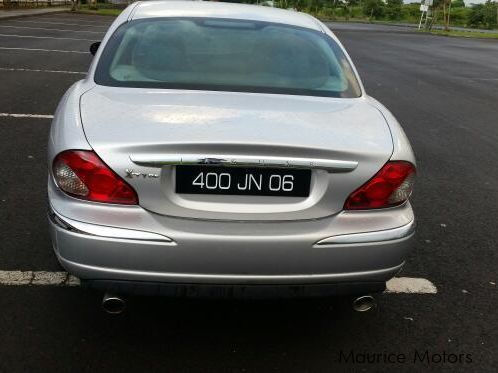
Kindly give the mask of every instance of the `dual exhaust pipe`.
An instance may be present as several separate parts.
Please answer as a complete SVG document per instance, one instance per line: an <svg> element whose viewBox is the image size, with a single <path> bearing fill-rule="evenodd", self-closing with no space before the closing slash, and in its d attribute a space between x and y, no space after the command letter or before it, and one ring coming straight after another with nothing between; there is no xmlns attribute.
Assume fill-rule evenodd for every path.
<svg viewBox="0 0 498 373"><path fill-rule="evenodd" d="M109 314L111 314L115 315L123 313L126 307L126 302L124 299L117 295L110 293L105 293L102 300L102 306L103 310Z"/></svg>
<svg viewBox="0 0 498 373"><path fill-rule="evenodd" d="M366 312L376 307L377 303L374 297L370 295L364 295L366 296L361 296L354 299L352 303L352 307L354 311L359 312Z"/></svg>
<svg viewBox="0 0 498 373"><path fill-rule="evenodd" d="M105 294L102 300L102 309L109 314L117 315L123 313L126 307L126 301L119 296L111 293L105 293ZM352 303L352 307L354 311L359 312L366 312L376 307L376 302L375 298L369 295L368 295L355 298Z"/></svg>

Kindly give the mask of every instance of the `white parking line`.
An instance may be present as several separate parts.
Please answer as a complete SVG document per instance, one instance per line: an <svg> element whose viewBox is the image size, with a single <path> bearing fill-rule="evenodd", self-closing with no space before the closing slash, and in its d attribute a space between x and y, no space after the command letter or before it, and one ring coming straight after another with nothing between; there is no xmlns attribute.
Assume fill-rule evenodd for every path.
<svg viewBox="0 0 498 373"><path fill-rule="evenodd" d="M103 28L107 29L109 27L107 26L101 26L89 24L74 23L56 22L33 21L22 20L13 20L10 22L23 23L31 23L50 24L66 25L71 26L87 26L95 28Z"/></svg>
<svg viewBox="0 0 498 373"><path fill-rule="evenodd" d="M85 51L65 50L43 49L39 48L30 48L10 47L0 47L0 50L12 50L31 51L50 52L69 53L88 54L90 53L89 51Z"/></svg>
<svg viewBox="0 0 498 373"><path fill-rule="evenodd" d="M427 279L421 278L400 277L396 277L386 282L386 293L398 293L421 294L437 294L437 289L435 285Z"/></svg>
<svg viewBox="0 0 498 373"><path fill-rule="evenodd" d="M36 19L40 19L44 21L57 22L63 21L64 22L68 21L75 22L82 22L83 24L94 25L101 25L107 23L107 24L111 24L114 19L95 19L94 16L90 17L75 17L74 16L70 17L64 17L64 14L59 15L61 16L55 17L44 17L30 18L34 20ZM93 19L89 21L89 18Z"/></svg>
<svg viewBox="0 0 498 373"><path fill-rule="evenodd" d="M112 23L113 20L104 19L98 20L93 17L85 17L87 16L80 17L76 17L72 16L68 17L63 14L58 15L60 16L55 17L51 16L47 16L32 18L33 20L40 19L44 21L57 21L55 22L61 21L61 17L65 21L70 20L76 22L80 22L85 23L91 25L95 24ZM93 20L89 20L89 18L95 19Z"/></svg>
<svg viewBox="0 0 498 373"><path fill-rule="evenodd" d="M38 27L18 26L4 25L0 25L0 28L12 28L19 29L40 30L44 30L62 32L67 32L88 33L103 34L106 32L102 31L94 31L82 30L64 29L48 28Z"/></svg>
<svg viewBox="0 0 498 373"><path fill-rule="evenodd" d="M95 39L75 38L65 37L61 37L41 36L26 35L6 34L1 34L0 32L0 37L5 37L24 38L45 39L66 40L90 41L96 41Z"/></svg>
<svg viewBox="0 0 498 373"><path fill-rule="evenodd" d="M5 113L1 113L0 111L0 117L5 117L24 118L28 118L47 119L52 119L53 117L53 115L43 114L27 114Z"/></svg>
<svg viewBox="0 0 498 373"><path fill-rule="evenodd" d="M0 285L7 286L69 286L78 286L80 283L79 279L65 272L28 271L0 271ZM421 278L414 278L400 277L389 280L386 285L387 286L386 293L396 294L400 293L415 294L437 294L436 286L428 280Z"/></svg>
<svg viewBox="0 0 498 373"><path fill-rule="evenodd" d="M27 72L33 72L54 73L75 74L86 75L86 72L69 71L61 70L45 70L39 69L19 68L8 68L0 67L0 71L6 71Z"/></svg>

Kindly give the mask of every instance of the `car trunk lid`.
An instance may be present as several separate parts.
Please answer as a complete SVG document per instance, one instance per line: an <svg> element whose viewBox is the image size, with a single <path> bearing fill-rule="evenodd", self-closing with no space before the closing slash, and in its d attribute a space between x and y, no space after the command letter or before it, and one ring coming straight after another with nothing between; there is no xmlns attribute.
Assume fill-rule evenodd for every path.
<svg viewBox="0 0 498 373"><path fill-rule="evenodd" d="M85 133L90 144L101 158L136 190L142 207L158 214L190 218L244 220L288 220L317 218L334 214L342 210L344 202L349 194L375 174L390 157L393 147L390 131L382 114L365 99L343 99L303 96L204 91L167 90L133 88L117 88L97 86L81 97L81 115ZM301 168L312 168L310 192L308 197L296 197L184 194L175 193L175 167L169 159L232 159L229 157L257 162L272 160L285 167L293 162Z"/></svg>

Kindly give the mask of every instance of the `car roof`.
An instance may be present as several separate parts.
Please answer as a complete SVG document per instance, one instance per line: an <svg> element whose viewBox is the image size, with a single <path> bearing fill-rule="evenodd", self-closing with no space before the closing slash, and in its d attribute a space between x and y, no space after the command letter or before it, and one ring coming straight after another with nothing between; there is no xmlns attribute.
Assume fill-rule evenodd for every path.
<svg viewBox="0 0 498 373"><path fill-rule="evenodd" d="M256 21L262 21L280 23L313 29L319 31L323 31L319 23L312 17L304 13L262 6L228 3L205 1L166 1L142 1L137 4L129 18L130 19L138 19L160 17L197 17L238 19Z"/></svg>

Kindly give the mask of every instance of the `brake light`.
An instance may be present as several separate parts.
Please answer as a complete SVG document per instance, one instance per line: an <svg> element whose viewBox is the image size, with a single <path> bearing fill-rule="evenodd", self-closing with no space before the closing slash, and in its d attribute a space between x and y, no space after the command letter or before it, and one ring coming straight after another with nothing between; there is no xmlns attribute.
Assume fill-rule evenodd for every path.
<svg viewBox="0 0 498 373"><path fill-rule="evenodd" d="M386 163L376 175L366 183L351 194L346 201L344 209L349 210L358 210L383 208L396 206L402 204L410 197L415 179L416 171L414 165L405 161L391 161Z"/></svg>
<svg viewBox="0 0 498 373"><path fill-rule="evenodd" d="M81 199L97 202L120 204L133 205L138 204L138 198L133 188L124 181L103 162L93 151L75 150L68 150L57 155L53 163L53 174L56 182L60 189L72 196Z"/></svg>

